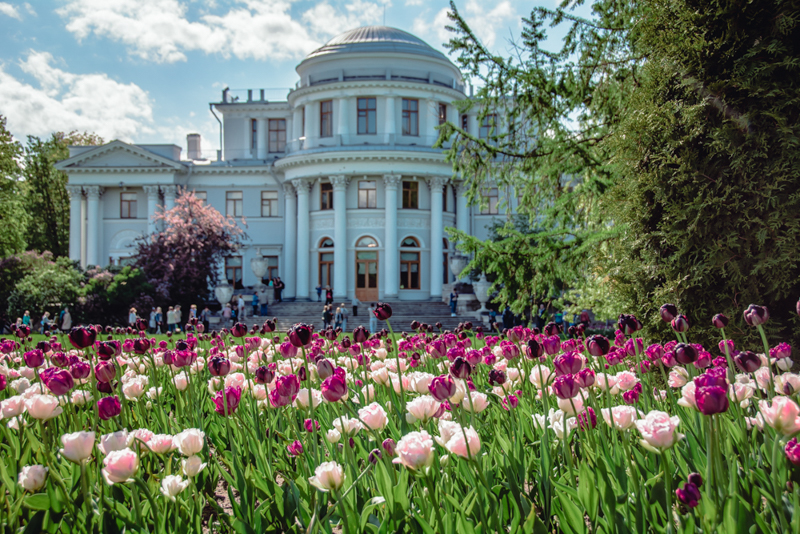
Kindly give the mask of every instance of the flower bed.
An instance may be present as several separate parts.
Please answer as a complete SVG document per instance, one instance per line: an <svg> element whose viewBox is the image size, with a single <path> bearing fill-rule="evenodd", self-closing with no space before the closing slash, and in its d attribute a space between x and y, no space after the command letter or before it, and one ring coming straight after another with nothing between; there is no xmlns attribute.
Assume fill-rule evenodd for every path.
<svg viewBox="0 0 800 534"><path fill-rule="evenodd" d="M763 353L740 350L725 335L726 317L713 317L722 337L718 347L706 348L688 342L689 322L671 305L663 306L660 313L671 325L677 339L663 345L647 343L636 335L641 326L635 317L621 314L615 340L573 329L565 339L551 323L542 334L518 326L500 337L487 335L466 322L454 333L433 333L431 326L414 324L414 334L372 333L361 327L346 335L329 330L317 334L301 323L281 337L270 320L257 332L238 324L219 335L202 333L202 326L186 325L189 332L156 343L141 332L89 327L33 345L24 326L13 340L0 340L1 482L0 524L5 531L48 532L390 532L800 532L800 487L795 465L800 465L800 409L795 401L800 377L791 372L791 348L783 342L771 348L761 325L770 317L765 307L749 306L744 319L762 334ZM383 321L392 315L389 305L379 305L376 314Z"/></svg>

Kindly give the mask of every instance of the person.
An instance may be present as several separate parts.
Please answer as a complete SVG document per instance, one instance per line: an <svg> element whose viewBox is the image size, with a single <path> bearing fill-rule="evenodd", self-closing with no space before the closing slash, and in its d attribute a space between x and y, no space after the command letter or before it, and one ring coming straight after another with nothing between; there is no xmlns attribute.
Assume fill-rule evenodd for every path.
<svg viewBox="0 0 800 534"><path fill-rule="evenodd" d="M260 304L260 316L264 317L268 316L268 303L269 305L268 297L268 293L265 289L258 294L258 301Z"/></svg>
<svg viewBox="0 0 800 534"><path fill-rule="evenodd" d="M557 311L554 316L554 321L561 331L563 331L563 316L564 318L563 312L559 311Z"/></svg>
<svg viewBox="0 0 800 534"><path fill-rule="evenodd" d="M136 326L137 316L137 311L135 308L131 307L129 311L128 322L129 322L129 326L134 327Z"/></svg>
<svg viewBox="0 0 800 534"><path fill-rule="evenodd" d="M162 334L163 318L163 313L161 307L157 307L155 314L155 329L156 327L155 334Z"/></svg>
<svg viewBox="0 0 800 534"><path fill-rule="evenodd" d="M342 326L343 318L341 310L341 307L337 307L334 314L334 324L335 328L341 328Z"/></svg>
<svg viewBox="0 0 800 534"><path fill-rule="evenodd" d="M454 288L450 294L450 300L449 302L451 310L451 317L455 317L456 315L456 309L458 298L458 294L456 289Z"/></svg>
<svg viewBox="0 0 800 534"><path fill-rule="evenodd" d="M341 310L342 318L342 330L345 331L347 330L347 326L348 316L349 314L347 309L345 303L341 303L340 310Z"/></svg>
<svg viewBox="0 0 800 534"><path fill-rule="evenodd" d="M502 318L503 324L503 329L511 329L514 325L514 317L509 306L506 306L503 312Z"/></svg>
<svg viewBox="0 0 800 534"><path fill-rule="evenodd" d="M169 332L173 332L175 327L175 320L174 309L171 305L168 309L167 314L167 331Z"/></svg>
<svg viewBox="0 0 800 534"><path fill-rule="evenodd" d="M254 292L251 302L253 309L253 317L258 316L260 315L259 311L259 299L258 294Z"/></svg>
<svg viewBox="0 0 800 534"><path fill-rule="evenodd" d="M180 305L176 305L173 312L174 318L175 330L179 331L181 330L182 314L181 307Z"/></svg>
<svg viewBox="0 0 800 534"><path fill-rule="evenodd" d="M209 328L209 318L211 314L210 310L207 305L200 314L199 319L204 327L204 331L208 332Z"/></svg>
<svg viewBox="0 0 800 534"><path fill-rule="evenodd" d="M326 286L326 304L331 305L333 300L333 292L330 286Z"/></svg>
<svg viewBox="0 0 800 534"><path fill-rule="evenodd" d="M41 322L40 333L44 335L47 331L49 326L50 321L49 316L50 318L50 314L49 312L45 312L42 317Z"/></svg>
<svg viewBox="0 0 800 534"><path fill-rule="evenodd" d="M497 330L497 311L493 309L490 309L489 316L489 323L490 331L494 331L493 332Z"/></svg>
<svg viewBox="0 0 800 534"><path fill-rule="evenodd" d="M223 319L223 323L224 327L226 327L230 324L232 316L232 308L230 304L231 303L226 303L222 313Z"/></svg>
<svg viewBox="0 0 800 534"><path fill-rule="evenodd" d="M22 325L26 326L30 326L31 322L30 313L28 310L25 310L22 319Z"/></svg>
<svg viewBox="0 0 800 534"><path fill-rule="evenodd" d="M151 307L151 311L149 315L149 318L148 325L150 333L153 334L156 332L156 309L155 307Z"/></svg>
<svg viewBox="0 0 800 534"><path fill-rule="evenodd" d="M245 317L245 302L242 294L239 294L237 301L237 322L243 322Z"/></svg>
<svg viewBox="0 0 800 534"><path fill-rule="evenodd" d="M331 311L331 306L326 304L323 308L323 322L324 328L327 328L331 323L333 319L333 315Z"/></svg>
<svg viewBox="0 0 800 534"><path fill-rule="evenodd" d="M197 306L196 304L192 304L190 307L189 317L190 321L192 318L197 318Z"/></svg>
<svg viewBox="0 0 800 534"><path fill-rule="evenodd" d="M369 324L369 329L371 333L377 332L377 318L374 313L377 307L377 303L373 303L369 308L368 306Z"/></svg>
<svg viewBox="0 0 800 534"><path fill-rule="evenodd" d="M62 315L61 324L61 328L62 332L69 332L72 327L72 322L71 315L69 311L68 307L65 307L64 312Z"/></svg>
<svg viewBox="0 0 800 534"><path fill-rule="evenodd" d="M580 314L580 323L583 324L584 328L588 328L590 321L590 317L587 309L583 309Z"/></svg>
<svg viewBox="0 0 800 534"><path fill-rule="evenodd" d="M315 289L318 296L318 302L321 302L322 286L320 283Z"/></svg>
<svg viewBox="0 0 800 534"><path fill-rule="evenodd" d="M66 307L64 310L61 310L59 316L57 325L60 330L62 322L63 321L63 317L66 311Z"/></svg>
<svg viewBox="0 0 800 534"><path fill-rule="evenodd" d="M275 283L274 287L275 291L275 298L277 302L282 302L282 292L285 287L285 285L279 277L275 277Z"/></svg>
<svg viewBox="0 0 800 534"><path fill-rule="evenodd" d="M351 301L351 305L353 309L353 316L356 317L358 316L358 307L360 303L359 299L354 295Z"/></svg>
<svg viewBox="0 0 800 534"><path fill-rule="evenodd" d="M537 314L537 324L538 328L543 329L546 323L546 318L547 314L546 309L544 303L540 303Z"/></svg>

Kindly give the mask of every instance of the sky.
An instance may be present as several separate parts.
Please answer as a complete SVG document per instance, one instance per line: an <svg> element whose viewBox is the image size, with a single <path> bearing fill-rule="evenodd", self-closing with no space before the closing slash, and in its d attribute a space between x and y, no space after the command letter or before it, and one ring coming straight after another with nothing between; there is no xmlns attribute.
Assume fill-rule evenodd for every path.
<svg viewBox="0 0 800 534"><path fill-rule="evenodd" d="M266 99L283 100L297 81L295 67L306 55L340 33L362 25L384 24L408 31L446 53L443 45L448 39L447 0L37 0L22 2L0 0L0 115L7 117L9 131L23 143L28 135L44 137L55 131L93 131L108 141L116 139L143 144L172 143L186 148L186 133L201 133L204 153L210 156L218 147L218 124L209 111L209 103L220 101L222 88L237 90L266 88ZM456 5L485 44L504 57L510 53L510 39L519 36L522 18L536 5L555 7L554 0L456 0ZM556 28L551 35L554 42L560 37Z"/></svg>

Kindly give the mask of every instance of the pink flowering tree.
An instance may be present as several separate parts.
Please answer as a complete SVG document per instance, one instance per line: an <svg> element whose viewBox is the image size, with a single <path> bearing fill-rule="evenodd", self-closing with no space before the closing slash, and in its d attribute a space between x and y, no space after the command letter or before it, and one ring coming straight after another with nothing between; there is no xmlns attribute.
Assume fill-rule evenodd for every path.
<svg viewBox="0 0 800 534"><path fill-rule="evenodd" d="M164 223L164 230L142 238L138 240L136 266L142 269L158 294L158 300L162 299L169 304L182 304L187 311L189 304L202 302L207 299L211 288L219 282L219 264L225 256L237 251L246 235L233 218L223 216L217 209L205 204L192 193L185 192L177 198L174 208L156 214L155 219Z"/></svg>

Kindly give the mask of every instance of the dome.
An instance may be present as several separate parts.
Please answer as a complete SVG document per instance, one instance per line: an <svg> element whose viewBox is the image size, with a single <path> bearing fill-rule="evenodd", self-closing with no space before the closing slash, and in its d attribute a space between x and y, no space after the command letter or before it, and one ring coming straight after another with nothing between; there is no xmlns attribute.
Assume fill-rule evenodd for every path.
<svg viewBox="0 0 800 534"><path fill-rule="evenodd" d="M324 45L308 55L306 59L310 59L337 54L355 53L390 52L422 55L438 59L447 60L446 56L412 34L396 28L381 26L363 26L343 33L333 38Z"/></svg>

